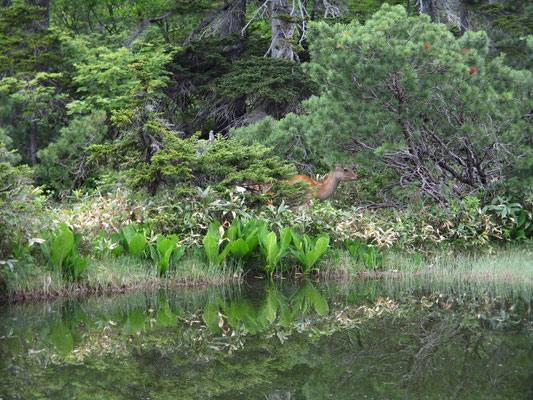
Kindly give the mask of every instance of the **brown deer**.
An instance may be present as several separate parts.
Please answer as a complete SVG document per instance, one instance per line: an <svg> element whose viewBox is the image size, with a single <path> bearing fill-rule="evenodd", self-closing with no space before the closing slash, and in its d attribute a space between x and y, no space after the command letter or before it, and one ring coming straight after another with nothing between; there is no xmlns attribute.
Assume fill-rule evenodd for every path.
<svg viewBox="0 0 533 400"><path fill-rule="evenodd" d="M341 181L350 181L358 179L358 175L349 169L339 164L337 164L335 169L329 173L324 181L317 181L305 175L298 175L286 181L284 181L292 184L301 181L307 182L310 186L307 190L305 203L308 203L310 200L315 199L322 201L331 197ZM256 185L248 186L249 189L256 191L263 191L270 189L274 184L258 184Z"/></svg>

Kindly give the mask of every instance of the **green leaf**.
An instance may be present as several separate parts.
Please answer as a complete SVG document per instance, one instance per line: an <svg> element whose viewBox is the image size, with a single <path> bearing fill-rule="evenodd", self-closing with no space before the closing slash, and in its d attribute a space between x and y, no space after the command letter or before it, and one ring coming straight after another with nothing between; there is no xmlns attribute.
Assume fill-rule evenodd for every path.
<svg viewBox="0 0 533 400"><path fill-rule="evenodd" d="M226 246L222 252L216 257L216 264L218 264L222 262L226 257L229 253L230 252L230 248L227 244Z"/></svg>
<svg viewBox="0 0 533 400"><path fill-rule="evenodd" d="M202 241L206 255L210 264L215 264L218 253L219 246L218 242L219 241L215 238L208 232L204 237Z"/></svg>
<svg viewBox="0 0 533 400"><path fill-rule="evenodd" d="M74 235L66 225L67 224L62 224L59 233L55 238L52 243L52 261L55 266L60 267L65 259L71 252L73 248L74 242Z"/></svg>
<svg viewBox="0 0 533 400"><path fill-rule="evenodd" d="M148 245L150 253L150 257L155 263L159 262L161 255L161 254L158 250L156 244L152 243L149 243Z"/></svg>
<svg viewBox="0 0 533 400"><path fill-rule="evenodd" d="M136 234L137 233L133 226L129 225L126 225L122 230L122 234L128 246L129 247L132 239Z"/></svg>
<svg viewBox="0 0 533 400"><path fill-rule="evenodd" d="M267 236L265 246L267 254L267 264L270 270L275 268L277 257L279 253L279 249L277 240L277 236L275 232L270 232Z"/></svg>
<svg viewBox="0 0 533 400"><path fill-rule="evenodd" d="M118 256L119 255L123 252L124 248L120 245L117 246L111 250L111 254L114 256Z"/></svg>
<svg viewBox="0 0 533 400"><path fill-rule="evenodd" d="M172 255L173 248L168 248L161 258L157 265L158 271L159 276L161 277L165 275L168 269L170 261L171 253Z"/></svg>
<svg viewBox="0 0 533 400"><path fill-rule="evenodd" d="M129 251L132 256L136 258L141 258L144 252L144 251L146 244L146 239L144 235L140 233L136 233L131 239L129 243Z"/></svg>
<svg viewBox="0 0 533 400"><path fill-rule="evenodd" d="M185 252L185 247L183 246L178 246L174 245L172 253L171 260L172 264L174 264L182 258Z"/></svg>
<svg viewBox="0 0 533 400"><path fill-rule="evenodd" d="M289 227L284 227L280 232L280 252L278 255L278 261L284 256L287 251L292 239L291 230Z"/></svg>
<svg viewBox="0 0 533 400"><path fill-rule="evenodd" d="M89 261L89 256L83 258L78 255L69 258L67 263L69 271L69 273L74 281L77 281L87 266Z"/></svg>
<svg viewBox="0 0 533 400"><path fill-rule="evenodd" d="M245 257L250 254L250 249L247 243L241 238L240 238L235 241L228 243L227 247L229 247L230 252L236 257L241 259Z"/></svg>
<svg viewBox="0 0 533 400"><path fill-rule="evenodd" d="M325 235L318 238L316 241L314 249L310 251L306 258L306 267L307 269L311 268L316 261L321 257L326 250L329 244L329 236Z"/></svg>
<svg viewBox="0 0 533 400"><path fill-rule="evenodd" d="M161 255L166 253L168 249L169 249L174 246L174 245L171 240L167 239L163 239L162 241L158 243L157 248L158 251Z"/></svg>

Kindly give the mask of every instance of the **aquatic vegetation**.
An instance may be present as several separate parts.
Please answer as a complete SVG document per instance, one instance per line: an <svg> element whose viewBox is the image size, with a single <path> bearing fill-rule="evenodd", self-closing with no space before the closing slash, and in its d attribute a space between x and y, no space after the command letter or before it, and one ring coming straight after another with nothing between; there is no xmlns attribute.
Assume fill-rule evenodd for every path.
<svg viewBox="0 0 533 400"><path fill-rule="evenodd" d="M231 226L226 230L224 237L230 241L227 245L231 254L238 259L245 259L250 257L256 249L259 243L259 233L266 227L266 220L254 219L246 220L236 217L232 222Z"/></svg>
<svg viewBox="0 0 533 400"><path fill-rule="evenodd" d="M265 228L260 232L260 249L262 253L264 261L264 270L271 278L278 265L287 252L292 238L289 226L284 228L279 231L279 242L278 237L275 231L268 232Z"/></svg>
<svg viewBox="0 0 533 400"><path fill-rule="evenodd" d="M361 258L368 270L372 271L382 267L385 257L383 253L372 243L375 242L371 239L364 240L357 236L354 240L345 239L344 243L349 252L357 263Z"/></svg>
<svg viewBox="0 0 533 400"><path fill-rule="evenodd" d="M152 260L156 263L159 276L164 276L167 272L169 266L176 265L178 261L182 258L185 252L185 247L177 245L179 238L175 235L171 235L168 239L163 235L157 235L156 243L150 245L150 252Z"/></svg>
<svg viewBox="0 0 533 400"><path fill-rule="evenodd" d="M220 251L222 241L221 224L217 221L213 221L209 226L208 230L202 241L206 255L208 260L211 265L217 265L221 263L225 258L229 252L230 248L227 246L225 246L224 250Z"/></svg>
<svg viewBox="0 0 533 400"><path fill-rule="evenodd" d="M316 262L324 253L327 249L329 244L330 238L328 234L323 234L317 237L313 240L305 233L302 237L295 229L291 229L292 240L293 244L291 248L291 254L299 261L303 268L303 273L309 273ZM315 268L317 271L319 268Z"/></svg>
<svg viewBox="0 0 533 400"><path fill-rule="evenodd" d="M78 246L83 236L79 233L73 233L66 223L62 223L57 230L47 233L42 233L43 239L40 243L40 247L43 254L49 265L60 271L69 279L73 281L79 280L89 261L89 256L84 258L79 254Z"/></svg>

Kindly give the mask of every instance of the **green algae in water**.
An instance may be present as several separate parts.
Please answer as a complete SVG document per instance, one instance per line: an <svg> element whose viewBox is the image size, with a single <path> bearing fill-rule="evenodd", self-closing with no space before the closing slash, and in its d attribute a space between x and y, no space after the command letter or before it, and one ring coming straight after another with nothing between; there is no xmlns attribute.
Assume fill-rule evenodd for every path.
<svg viewBox="0 0 533 400"><path fill-rule="evenodd" d="M271 284L254 282L211 289L147 292L134 295L57 301L40 305L2 306L0 317L0 399L320 399L324 398L347 399L359 398L378 399L527 399L533 396L533 320L528 296L496 294L481 290L467 292L465 287L429 285L423 281L368 280L345 283L300 281Z"/></svg>

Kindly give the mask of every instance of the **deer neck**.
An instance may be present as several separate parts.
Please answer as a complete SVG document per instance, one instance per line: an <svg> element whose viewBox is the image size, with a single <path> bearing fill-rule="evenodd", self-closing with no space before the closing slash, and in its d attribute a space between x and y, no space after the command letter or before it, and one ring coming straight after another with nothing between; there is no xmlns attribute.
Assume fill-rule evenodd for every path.
<svg viewBox="0 0 533 400"><path fill-rule="evenodd" d="M318 191L316 197L320 200L325 200L329 198L336 190L339 184L340 180L335 176L334 172L330 172L324 181L319 183L318 187Z"/></svg>

